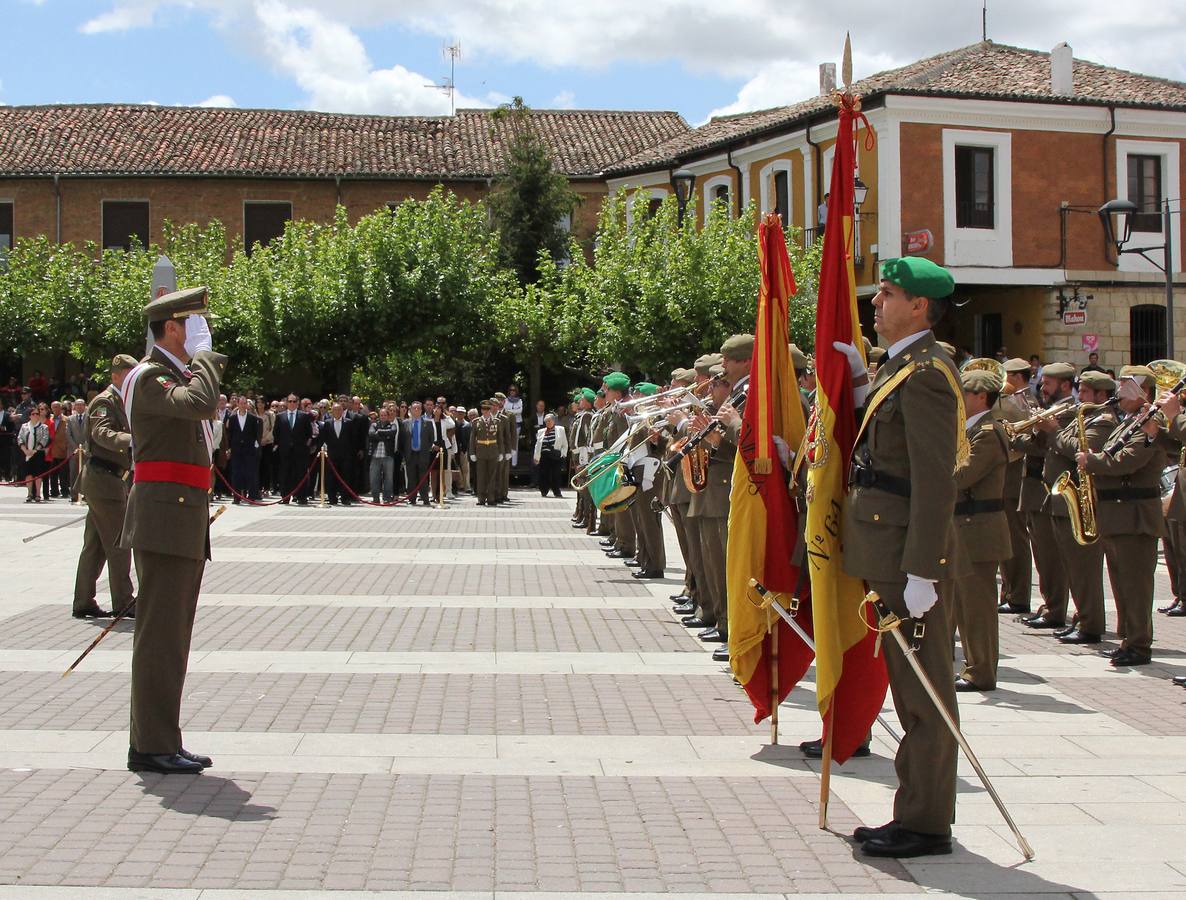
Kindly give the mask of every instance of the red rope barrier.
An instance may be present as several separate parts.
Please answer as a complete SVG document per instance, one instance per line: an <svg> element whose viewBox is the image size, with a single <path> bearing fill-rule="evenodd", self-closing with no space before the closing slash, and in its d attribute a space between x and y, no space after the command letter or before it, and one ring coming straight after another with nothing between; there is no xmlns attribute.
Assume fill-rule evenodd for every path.
<svg viewBox="0 0 1186 900"><path fill-rule="evenodd" d="M213 470L234 498L244 501L250 505L263 507L280 504L292 498L303 486L317 464L318 458L316 454L312 459L308 468L300 480L291 492L283 497L270 501L255 500L241 494L234 489L219 469L215 466Z"/></svg>
<svg viewBox="0 0 1186 900"><path fill-rule="evenodd" d="M62 468L70 463L71 457L68 456L60 463L43 472L36 476L26 476L23 480L11 482L0 482L0 487L27 487L34 479L42 479Z"/></svg>
<svg viewBox="0 0 1186 900"><path fill-rule="evenodd" d="M391 507L408 502L418 493L425 482L438 468L441 455L441 450L425 474L413 489L405 495L390 502L376 502L366 500L359 496L341 475L327 455L326 461L330 470L337 479L340 486L358 502L364 505L379 507Z"/></svg>

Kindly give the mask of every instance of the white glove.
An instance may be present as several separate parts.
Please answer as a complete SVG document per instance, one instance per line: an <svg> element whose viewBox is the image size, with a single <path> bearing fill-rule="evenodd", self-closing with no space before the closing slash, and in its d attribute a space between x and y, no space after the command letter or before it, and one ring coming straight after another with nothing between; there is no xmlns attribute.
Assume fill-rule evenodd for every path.
<svg viewBox="0 0 1186 900"><path fill-rule="evenodd" d="M207 322L204 316L190 315L185 320L185 327L186 335L184 343L185 350L191 357L199 351L204 350L208 351L212 349L212 336Z"/></svg>
<svg viewBox="0 0 1186 900"><path fill-rule="evenodd" d="M904 601L912 618L920 618L935 605L938 599L935 587L935 581L919 577L911 574L907 574L907 582L904 592Z"/></svg>
<svg viewBox="0 0 1186 900"><path fill-rule="evenodd" d="M469 457L472 462L476 462L477 458L475 454L470 454Z"/></svg>
<svg viewBox="0 0 1186 900"><path fill-rule="evenodd" d="M863 406L869 390L869 385L867 381L867 369L860 352L853 343L838 342L833 342L833 348L845 355L849 364L854 384L853 391L854 405L859 408ZM867 382L863 384L855 383L863 379Z"/></svg>

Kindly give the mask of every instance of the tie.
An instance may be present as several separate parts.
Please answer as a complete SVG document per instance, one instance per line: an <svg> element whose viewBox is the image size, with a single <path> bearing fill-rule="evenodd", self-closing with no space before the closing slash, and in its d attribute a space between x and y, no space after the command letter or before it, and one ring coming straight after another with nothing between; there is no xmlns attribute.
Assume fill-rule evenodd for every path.
<svg viewBox="0 0 1186 900"><path fill-rule="evenodd" d="M289 414L289 419L290 429L294 428L295 424L295 413L290 411Z"/></svg>
<svg viewBox="0 0 1186 900"><path fill-rule="evenodd" d="M414 452L418 452L420 449L420 430L421 420L417 419L413 421L412 436L412 448Z"/></svg>

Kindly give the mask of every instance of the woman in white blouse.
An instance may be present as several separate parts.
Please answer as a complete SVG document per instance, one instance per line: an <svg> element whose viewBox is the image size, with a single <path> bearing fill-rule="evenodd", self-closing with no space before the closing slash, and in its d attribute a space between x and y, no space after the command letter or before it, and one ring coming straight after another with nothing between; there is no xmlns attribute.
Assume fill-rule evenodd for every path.
<svg viewBox="0 0 1186 900"><path fill-rule="evenodd" d="M549 412L544 418L544 427L538 430L535 443L534 460L538 467L538 479L541 496L546 497L550 489L556 497L562 497L561 486L565 460L568 454L568 441L564 427L556 424L556 417Z"/></svg>
<svg viewBox="0 0 1186 900"><path fill-rule="evenodd" d="M24 457L23 475L30 487L25 503L41 502L41 475L46 470L45 451L50 442L48 426L42 421L40 409L34 406L30 411L28 420L21 425L18 434L18 445Z"/></svg>

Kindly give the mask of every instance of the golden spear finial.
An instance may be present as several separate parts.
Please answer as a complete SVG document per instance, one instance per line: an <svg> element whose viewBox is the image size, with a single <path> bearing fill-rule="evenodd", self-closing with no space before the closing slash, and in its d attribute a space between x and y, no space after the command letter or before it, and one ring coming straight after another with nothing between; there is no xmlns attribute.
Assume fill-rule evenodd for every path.
<svg viewBox="0 0 1186 900"><path fill-rule="evenodd" d="M842 81L845 93L850 91L852 79L852 56L850 34L846 31L846 36L843 54L842 69Z"/></svg>

